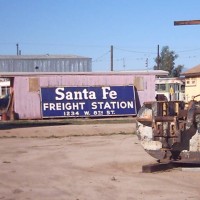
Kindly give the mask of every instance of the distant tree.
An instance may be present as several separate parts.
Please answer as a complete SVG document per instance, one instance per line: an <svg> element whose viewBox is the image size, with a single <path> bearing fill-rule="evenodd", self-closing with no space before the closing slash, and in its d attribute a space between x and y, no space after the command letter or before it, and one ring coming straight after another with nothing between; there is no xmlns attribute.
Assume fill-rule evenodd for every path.
<svg viewBox="0 0 200 200"><path fill-rule="evenodd" d="M183 65L179 65L173 69L173 77L179 77L184 67Z"/></svg>
<svg viewBox="0 0 200 200"><path fill-rule="evenodd" d="M179 66L175 67L175 62L174 62L178 57L178 53L177 55L174 51L170 51L168 46L164 46L161 51L159 58L155 58L156 65L154 67L155 70L160 69L160 70L164 70L169 72L169 77L179 77L181 73L184 66L182 65L177 65Z"/></svg>

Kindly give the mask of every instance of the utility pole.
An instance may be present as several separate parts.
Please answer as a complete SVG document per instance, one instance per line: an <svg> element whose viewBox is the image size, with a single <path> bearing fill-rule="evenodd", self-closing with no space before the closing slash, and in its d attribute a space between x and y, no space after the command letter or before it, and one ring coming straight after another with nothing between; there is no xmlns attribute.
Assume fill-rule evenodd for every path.
<svg viewBox="0 0 200 200"><path fill-rule="evenodd" d="M123 58L123 66L125 72L125 58Z"/></svg>
<svg viewBox="0 0 200 200"><path fill-rule="evenodd" d="M185 21L174 21L174 26L181 25L199 25L200 24L200 20L187 20Z"/></svg>
<svg viewBox="0 0 200 200"><path fill-rule="evenodd" d="M111 59L111 71L113 71L113 45L111 45L111 51L110 49L111 55L110 53Z"/></svg>
<svg viewBox="0 0 200 200"><path fill-rule="evenodd" d="M18 43L16 44L17 50L17 57L19 54L19 44Z"/></svg>
<svg viewBox="0 0 200 200"><path fill-rule="evenodd" d="M160 70L160 57L159 48L159 44L157 47L157 70Z"/></svg>
<svg viewBox="0 0 200 200"><path fill-rule="evenodd" d="M145 66L148 70L148 58L146 58Z"/></svg>

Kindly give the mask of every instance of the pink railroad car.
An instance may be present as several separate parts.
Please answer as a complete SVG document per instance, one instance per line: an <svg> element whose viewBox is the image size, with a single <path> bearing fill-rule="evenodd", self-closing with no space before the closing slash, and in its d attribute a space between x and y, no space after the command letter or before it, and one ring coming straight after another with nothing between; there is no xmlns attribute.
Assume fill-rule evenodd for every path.
<svg viewBox="0 0 200 200"><path fill-rule="evenodd" d="M41 92L41 88L64 88L74 88L78 87L95 88L102 87L129 86L133 86L135 95L134 99L137 109L146 101L154 101L156 93L155 92L155 81L157 76L167 76L168 72L160 70L152 70L150 71L142 71L108 72L92 72L54 73L50 72L46 73L42 72L43 73L31 72L33 73L21 72L10 72L0 73L0 78L9 78L11 83L11 87L12 99L10 107L12 112L13 112L17 115L19 119L40 119L44 118L42 105ZM113 100L116 96L113 91L111 98L113 97ZM95 93L91 93L90 99L93 98Z"/></svg>

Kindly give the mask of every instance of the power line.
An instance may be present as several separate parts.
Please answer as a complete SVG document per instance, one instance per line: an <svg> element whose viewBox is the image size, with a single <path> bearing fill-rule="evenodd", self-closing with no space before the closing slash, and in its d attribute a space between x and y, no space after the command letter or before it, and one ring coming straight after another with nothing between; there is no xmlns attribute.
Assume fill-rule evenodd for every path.
<svg viewBox="0 0 200 200"><path fill-rule="evenodd" d="M105 45L91 44L74 44L62 43L64 42L60 43L53 43L37 42L20 42L21 45L39 46L61 46L76 47L85 47L98 48L102 48L109 47ZM0 40L0 45L14 45L18 42L1 42Z"/></svg>
<svg viewBox="0 0 200 200"><path fill-rule="evenodd" d="M110 51L107 51L107 52L93 60L92 62L97 62L102 61L100 59L104 57L109 54L110 54Z"/></svg>
<svg viewBox="0 0 200 200"><path fill-rule="evenodd" d="M157 54L154 52L145 52L141 51L129 50L117 47L114 48L116 49L127 52L136 53L149 54Z"/></svg>
<svg viewBox="0 0 200 200"><path fill-rule="evenodd" d="M177 53L181 53L188 52L196 51L200 50L200 48L195 48L197 49L193 49L187 50L177 51Z"/></svg>
<svg viewBox="0 0 200 200"><path fill-rule="evenodd" d="M106 45L100 45L96 44L92 45L88 44L89 45L82 44L84 45L79 44L75 44L59 43L47 43L43 42L45 43L35 42L37 43L33 42L20 42L20 45L31 45L29 46L33 45L33 46L35 45L42 46L40 45L45 46L60 46L77 47L81 47L98 48L102 48L109 47ZM141 51L126 49L120 47L116 47L115 45L115 50L118 50L128 52L134 53L149 54L156 54L156 52L151 52ZM189 52L196 51L200 50L200 47L193 49L188 49L184 50L176 51L178 53ZM17 42L6 42L0 41L0 45L11 45L15 46Z"/></svg>

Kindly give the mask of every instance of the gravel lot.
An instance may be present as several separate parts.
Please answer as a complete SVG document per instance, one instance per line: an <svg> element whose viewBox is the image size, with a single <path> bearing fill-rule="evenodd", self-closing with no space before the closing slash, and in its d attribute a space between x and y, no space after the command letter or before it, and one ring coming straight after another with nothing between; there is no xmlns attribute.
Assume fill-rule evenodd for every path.
<svg viewBox="0 0 200 200"><path fill-rule="evenodd" d="M147 174L141 172L142 165L156 162L144 151L138 141L136 136L132 134L125 134L134 128L132 123L121 125L120 132L116 124L104 125L81 125L73 127L75 125L69 125L46 127L15 128L0 130L0 169L0 200L102 200L169 200L173 199L180 200L200 200L200 192L199 188L200 182L200 171L181 171L181 169L175 169L165 172ZM122 134L114 134L117 129L117 132ZM93 137L91 132L93 129Z"/></svg>

